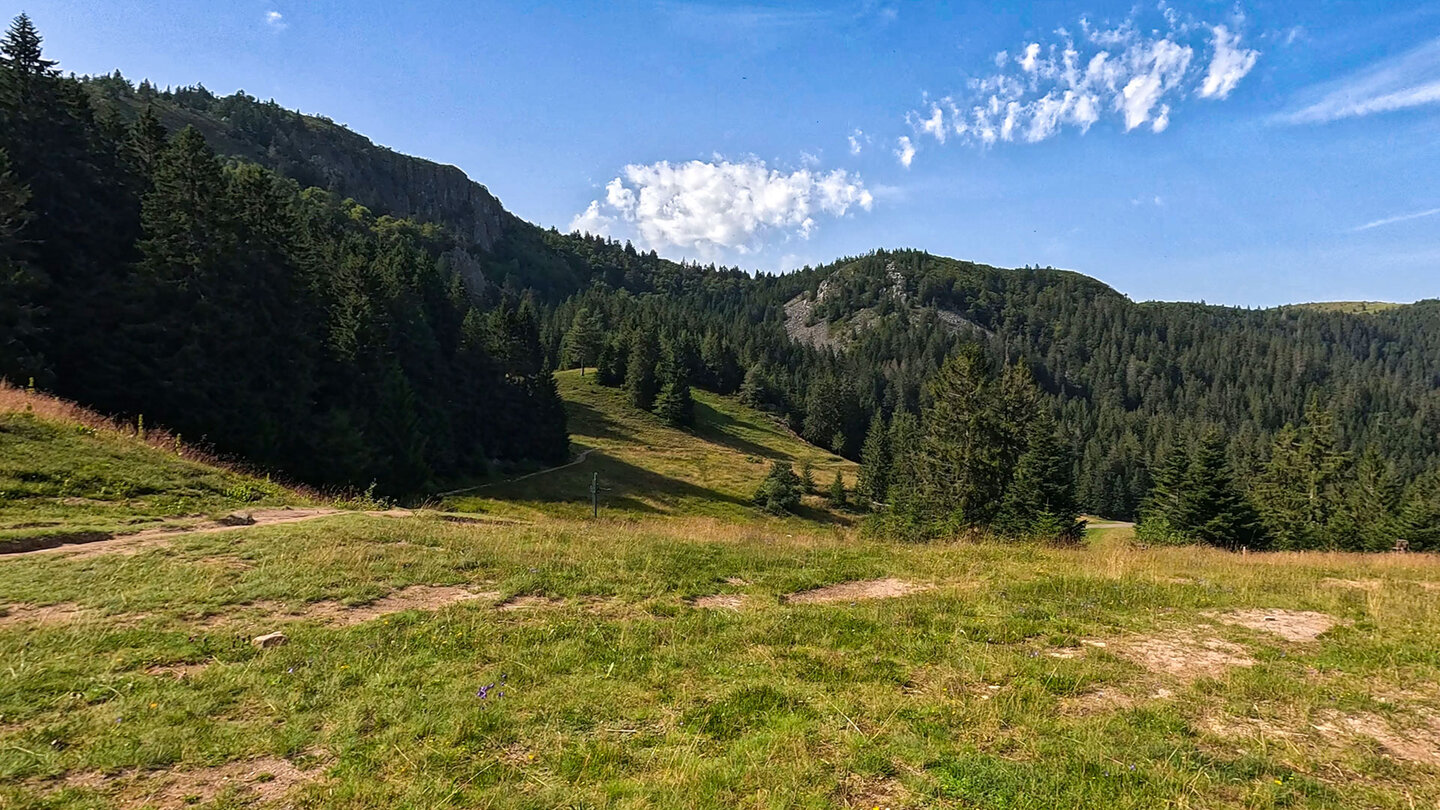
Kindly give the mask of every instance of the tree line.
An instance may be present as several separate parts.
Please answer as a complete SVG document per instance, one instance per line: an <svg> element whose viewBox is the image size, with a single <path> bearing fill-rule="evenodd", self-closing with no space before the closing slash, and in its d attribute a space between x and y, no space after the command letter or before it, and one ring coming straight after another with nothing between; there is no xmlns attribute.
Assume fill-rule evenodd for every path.
<svg viewBox="0 0 1440 810"><path fill-rule="evenodd" d="M286 179L250 163L221 161L194 127L169 134L148 109L132 121L98 115L82 82L61 76L27 17L20 15L0 43L0 377L32 383L114 414L144 417L225 453L321 486L377 484L384 492L416 492L438 481L482 474L491 462L555 461L568 451L565 419L541 336L543 315L533 300L492 290L488 300L468 289L454 265L456 241L434 225L373 215L362 205Z"/></svg>

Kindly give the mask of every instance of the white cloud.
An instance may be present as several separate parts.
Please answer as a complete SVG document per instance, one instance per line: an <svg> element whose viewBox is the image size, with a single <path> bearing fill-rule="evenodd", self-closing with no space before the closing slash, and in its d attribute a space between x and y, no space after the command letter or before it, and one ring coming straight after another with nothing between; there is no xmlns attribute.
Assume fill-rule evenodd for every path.
<svg viewBox="0 0 1440 810"><path fill-rule="evenodd" d="M1440 103L1440 39L1436 39L1399 56L1385 60L1338 81L1323 86L1310 93L1320 97L1298 110L1281 115L1278 120L1288 123L1323 123L1351 117L1358 117Z"/></svg>
<svg viewBox="0 0 1440 810"><path fill-rule="evenodd" d="M1226 99L1238 84L1253 68L1259 57L1259 51L1239 48L1239 33L1231 33L1225 25L1218 25L1213 28L1213 41L1214 53L1204 80L1199 90L1200 97Z"/></svg>
<svg viewBox="0 0 1440 810"><path fill-rule="evenodd" d="M916 151L912 141L908 136L900 136L897 141L897 146L895 154L902 166L908 169L912 164Z"/></svg>
<svg viewBox="0 0 1440 810"><path fill-rule="evenodd" d="M604 201L595 200L571 222L571 229L608 234L619 222L632 226L641 244L654 249L673 248L695 251L699 256L712 257L724 248L744 254L758 251L765 236L777 233L806 239L818 228L817 216L841 217L854 209L870 210L874 199L859 177L845 171L817 172L805 167L788 173L769 168L764 161L752 159L733 163L719 158L709 162L698 160L674 164L667 161L627 165L619 176L607 183Z"/></svg>
<svg viewBox="0 0 1440 810"><path fill-rule="evenodd" d="M1350 229L1351 233L1364 231L1383 226L1432 216L1440 214L1440 208L1436 208L1418 212L1379 219Z"/></svg>
<svg viewBox="0 0 1440 810"><path fill-rule="evenodd" d="M1241 47L1241 15L1235 14L1228 25L1206 25L1184 16L1162 1L1150 20L1134 14L1117 25L1096 26L1087 18L1080 18L1078 40L1063 27L1056 30L1055 40L1026 42L1014 57L1008 49L997 52L993 60L998 71L969 79L965 91L927 100L925 108L905 115L915 138L929 137L941 144L952 138L985 145L1001 142L1042 142L1070 126L1084 133L1111 112L1128 132L1146 125L1154 133L1164 132L1191 91L1204 98L1225 99L1255 66L1260 52Z"/></svg>
<svg viewBox="0 0 1440 810"><path fill-rule="evenodd" d="M596 200L590 202L585 211L573 218L569 226L569 232L577 232L610 236L612 225L616 222L614 217L608 216L601 212L600 202Z"/></svg>
<svg viewBox="0 0 1440 810"><path fill-rule="evenodd" d="M282 13L273 10L266 13L264 19L266 24L272 28L278 30L284 30L288 25L285 21Z"/></svg>
<svg viewBox="0 0 1440 810"><path fill-rule="evenodd" d="M857 128L848 137L849 149L851 155L857 155L861 154L864 144L869 143L870 139L862 130Z"/></svg>

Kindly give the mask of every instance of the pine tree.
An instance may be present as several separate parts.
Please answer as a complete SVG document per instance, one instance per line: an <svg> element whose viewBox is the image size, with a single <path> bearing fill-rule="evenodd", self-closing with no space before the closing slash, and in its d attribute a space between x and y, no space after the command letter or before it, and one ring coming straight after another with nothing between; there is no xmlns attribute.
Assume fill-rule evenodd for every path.
<svg viewBox="0 0 1440 810"><path fill-rule="evenodd" d="M929 388L932 404L925 414L920 468L921 484L927 507L934 517L965 526L987 526L993 518L1013 468L1005 463L1013 452L1006 441L1013 431L996 407L996 392L988 369L978 352L966 350L948 359Z"/></svg>
<svg viewBox="0 0 1440 810"><path fill-rule="evenodd" d="M815 493L817 489L812 461L807 457L801 461L799 477L802 493L807 494Z"/></svg>
<svg viewBox="0 0 1440 810"><path fill-rule="evenodd" d="M829 500L832 506L838 509L843 509L848 506L847 493L841 473L837 470L830 486L828 494Z"/></svg>
<svg viewBox="0 0 1440 810"><path fill-rule="evenodd" d="M1192 539L1184 535L1183 530L1185 523L1185 485L1190 465L1190 456L1185 442L1181 440L1175 442L1161 461L1150 493L1142 507L1139 521L1136 528L1137 539L1152 543L1167 543L1186 542Z"/></svg>
<svg viewBox="0 0 1440 810"><path fill-rule="evenodd" d="M776 459L758 488L755 497L756 503L766 510L778 514L793 511L800 505L800 480L795 474L790 464Z"/></svg>
<svg viewBox="0 0 1440 810"><path fill-rule="evenodd" d="M653 409L659 388L657 373L658 350L653 333L643 327L634 332L626 364L626 390L631 404L638 409L648 411Z"/></svg>
<svg viewBox="0 0 1440 810"><path fill-rule="evenodd" d="M1226 438L1219 430L1211 430L1197 444L1183 483L1183 497L1177 529L1195 540L1227 548L1254 545L1260 537L1256 532L1256 518L1251 507L1238 490L1226 454Z"/></svg>
<svg viewBox="0 0 1440 810"><path fill-rule="evenodd" d="M1405 540L1410 551L1440 552L1440 470L1432 470L1414 481L1407 490L1399 522L1399 539Z"/></svg>
<svg viewBox="0 0 1440 810"><path fill-rule="evenodd" d="M1344 509L1335 522L1344 525L1345 540L1340 544L1343 549L1356 551L1385 551L1393 548L1395 541L1402 533L1401 519L1402 489L1392 466L1388 464L1374 445L1370 445L1362 454L1349 484Z"/></svg>
<svg viewBox="0 0 1440 810"><path fill-rule="evenodd" d="M685 365L683 350L673 342L669 342L666 347L665 356L660 372L662 386L655 404L655 411L665 423L673 427L689 427L694 425L695 420L694 403L688 378L688 370Z"/></svg>
<svg viewBox="0 0 1440 810"><path fill-rule="evenodd" d="M1018 458L1014 475L1007 488L995 525L1000 532L1014 536L1028 536L1071 541L1079 539L1082 527L1078 521L1074 495L1072 449L1061 439L1054 419L1043 413L1029 426L1026 451Z"/></svg>
<svg viewBox="0 0 1440 810"><path fill-rule="evenodd" d="M564 355L570 368L578 365L583 376L586 367L595 364L599 355L603 329L599 315L583 307L575 315L564 339Z"/></svg>
<svg viewBox="0 0 1440 810"><path fill-rule="evenodd" d="M871 502L884 502L888 496L891 467L889 432L882 412L876 411L871 420L861 452L861 463L856 491L863 507Z"/></svg>

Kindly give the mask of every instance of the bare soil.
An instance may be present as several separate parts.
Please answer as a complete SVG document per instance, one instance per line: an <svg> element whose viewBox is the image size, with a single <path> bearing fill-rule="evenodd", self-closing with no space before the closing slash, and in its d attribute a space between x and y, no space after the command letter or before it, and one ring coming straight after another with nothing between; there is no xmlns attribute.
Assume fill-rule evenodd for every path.
<svg viewBox="0 0 1440 810"><path fill-rule="evenodd" d="M25 623L46 625L70 622L83 617L88 611L84 608L73 603L59 603L51 605L39 606L23 603L13 603L3 607L4 613L0 617L0 627Z"/></svg>
<svg viewBox="0 0 1440 810"><path fill-rule="evenodd" d="M90 532L72 535L57 535L39 539L44 544L9 553L2 556L17 556L62 553L69 559L82 559L99 555L117 553L130 554L163 545L178 536L243 530L261 526L299 522L348 512L332 508L285 508L238 511L216 521L206 521L186 526L159 527L130 534L109 534L101 532ZM358 513L367 515L400 517L412 515L409 510L393 509Z"/></svg>
<svg viewBox="0 0 1440 810"><path fill-rule="evenodd" d="M696 598L693 602L694 607L705 609L719 609L735 611L741 610L745 602L745 596L736 594L714 594Z"/></svg>
<svg viewBox="0 0 1440 810"><path fill-rule="evenodd" d="M895 578L846 582L791 594L783 600L792 604L817 604L901 597L910 594L930 590L934 586L927 584L915 583Z"/></svg>
<svg viewBox="0 0 1440 810"><path fill-rule="evenodd" d="M1313 727L1322 734L1332 739L1368 739L1379 745L1390 756L1403 761L1432 766L1440 766L1440 717L1427 714L1425 725L1400 730L1378 715L1367 713L1345 715L1332 713Z"/></svg>
<svg viewBox="0 0 1440 810"><path fill-rule="evenodd" d="M1153 672L1187 680L1203 677L1220 677L1232 667L1250 666L1255 663L1244 648L1236 644L1216 638L1198 636L1191 631L1181 630L1163 635L1118 639L1109 643L1110 649Z"/></svg>
<svg viewBox="0 0 1440 810"><path fill-rule="evenodd" d="M152 772L128 772L113 776L91 772L69 775L62 780L66 787L90 789L106 793L113 806L128 808L154 808L158 810L176 810L210 802L227 793L247 803L264 804L280 804L295 787L324 778L324 769L302 770L290 761L273 756L199 769Z"/></svg>
<svg viewBox="0 0 1440 810"><path fill-rule="evenodd" d="M1207 614L1223 623L1271 633L1293 642L1312 642L1338 623L1335 618L1326 614L1310 611L1249 609Z"/></svg>

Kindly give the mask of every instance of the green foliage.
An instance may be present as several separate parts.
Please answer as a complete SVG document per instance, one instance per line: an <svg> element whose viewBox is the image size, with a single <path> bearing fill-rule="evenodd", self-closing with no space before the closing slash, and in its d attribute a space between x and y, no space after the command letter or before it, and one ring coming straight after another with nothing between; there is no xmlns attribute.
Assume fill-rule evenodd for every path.
<svg viewBox="0 0 1440 810"><path fill-rule="evenodd" d="M646 329L638 329L633 334L626 364L625 388L631 404L638 409L648 411L653 409L660 385L657 374L658 348L654 335Z"/></svg>
<svg viewBox="0 0 1440 810"><path fill-rule="evenodd" d="M800 505L801 499L802 483L789 463L777 460L772 462L771 468L755 493L754 500L762 508L774 514L781 514L793 511Z"/></svg>
<svg viewBox="0 0 1440 810"><path fill-rule="evenodd" d="M856 493L863 505L873 502L883 502L888 498L891 467L890 438L887 424L882 413L878 411L872 416L862 448L860 461L861 467L856 489Z"/></svg>
<svg viewBox="0 0 1440 810"><path fill-rule="evenodd" d="M848 505L847 491L841 473L837 470L828 491L828 497L831 505L838 509L845 509Z"/></svg>
<svg viewBox="0 0 1440 810"><path fill-rule="evenodd" d="M483 472L491 459L553 461L566 453L565 419L546 360L537 310L518 296L467 288L465 246L433 226L364 213L361 205L292 182L251 163L225 164L197 128L186 126L169 138L153 109L141 109L129 127L102 123L81 82L60 76L39 53L39 37L23 17L0 48L0 151L10 163L0 166L0 375L37 379L41 387L111 414L137 415L294 478L329 486L358 486L374 480L386 492L415 492L435 481ZM119 79L106 86L122 95L131 88Z"/></svg>

